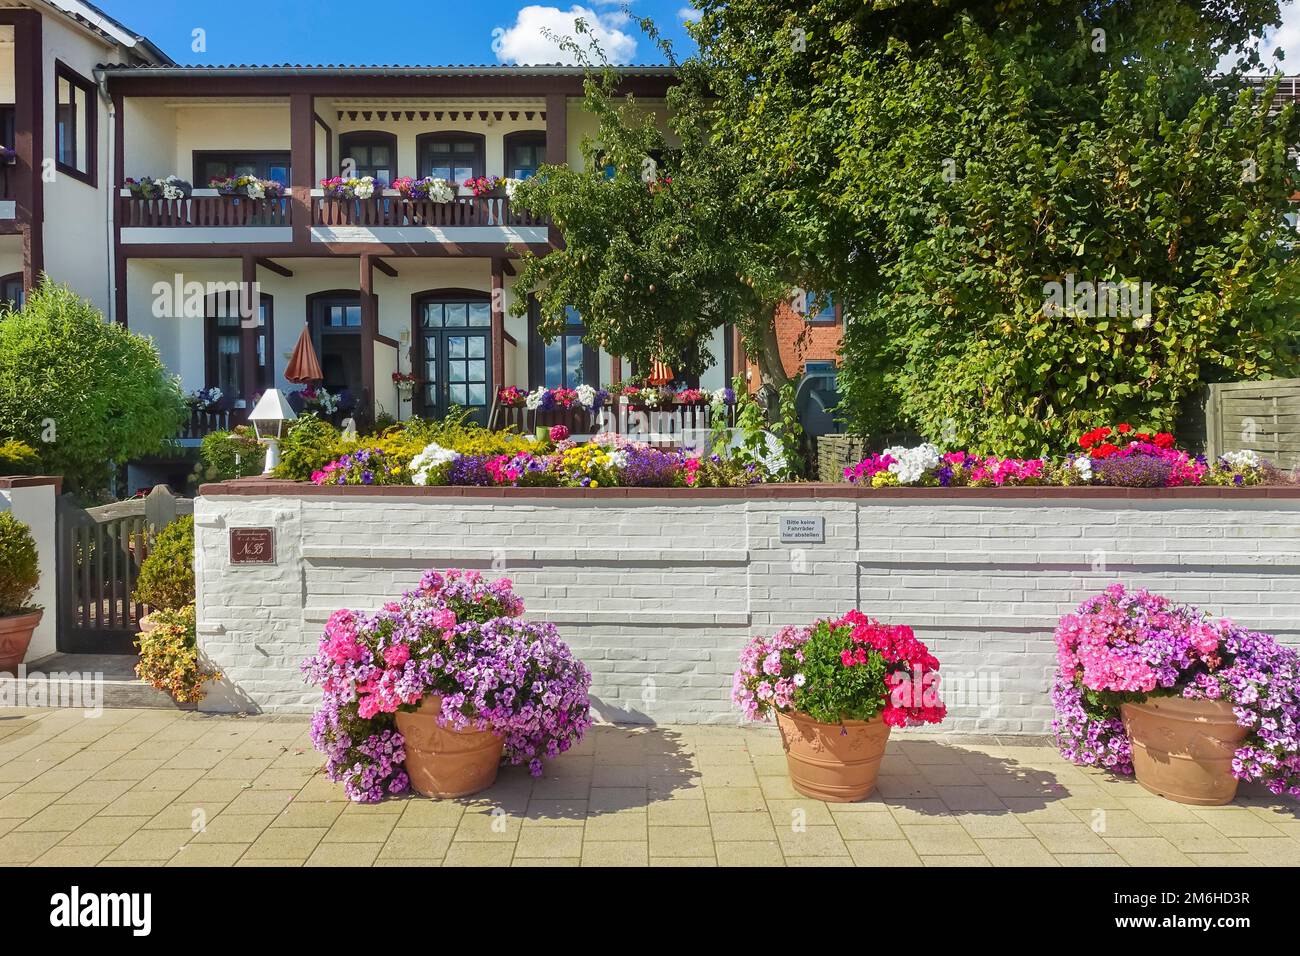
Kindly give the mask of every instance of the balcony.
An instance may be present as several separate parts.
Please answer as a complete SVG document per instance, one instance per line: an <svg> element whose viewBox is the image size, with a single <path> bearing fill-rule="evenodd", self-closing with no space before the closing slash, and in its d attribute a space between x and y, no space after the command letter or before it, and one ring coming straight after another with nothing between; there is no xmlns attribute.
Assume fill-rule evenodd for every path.
<svg viewBox="0 0 1300 956"><path fill-rule="evenodd" d="M257 242L292 242L291 199L287 197L252 199L242 196L221 195L216 189L194 189L189 197L179 199L145 198L133 196L129 189L121 189L118 200L118 219L124 243L192 243L246 241Z"/></svg>
<svg viewBox="0 0 1300 956"><path fill-rule="evenodd" d="M545 243L549 239L545 218L512 207L506 195L463 196L446 203L404 198L397 190L385 189L382 195L363 200L326 198L323 190L312 190L311 208L312 238L313 242L437 243L458 242L511 243Z"/></svg>

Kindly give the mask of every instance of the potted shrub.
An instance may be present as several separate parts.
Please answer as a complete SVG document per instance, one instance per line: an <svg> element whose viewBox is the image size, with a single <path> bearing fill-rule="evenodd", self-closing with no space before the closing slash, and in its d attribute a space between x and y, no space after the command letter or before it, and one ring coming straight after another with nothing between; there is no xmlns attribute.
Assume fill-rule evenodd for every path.
<svg viewBox="0 0 1300 956"><path fill-rule="evenodd" d="M802 794L828 802L850 802L866 798L874 789L891 728L941 722L947 713L938 696L938 661L907 626L881 624L855 610L837 620L821 620L809 627L784 627L771 637L756 636L745 646L733 682L733 699L749 720L766 719L774 712L782 737L792 784Z"/></svg>
<svg viewBox="0 0 1300 956"><path fill-rule="evenodd" d="M414 589L370 615L342 609L330 617L316 655L302 665L308 680L322 688L324 697L312 723L313 742L327 757L326 773L355 801L370 802L412 786L422 794L438 797L464 796L491 786L503 757L513 764L527 763L533 776L541 775L542 759L558 756L580 740L590 724L588 694L590 675L559 638L553 625L521 621L523 605L506 578L487 583L476 571L427 571Z"/></svg>
<svg viewBox="0 0 1300 956"><path fill-rule="evenodd" d="M41 621L43 613L40 608L28 604L39 582L39 570L37 548L27 525L17 520L7 511L0 514L0 672L16 673L28 650L34 631Z"/></svg>
<svg viewBox="0 0 1300 956"><path fill-rule="evenodd" d="M207 667L200 658L197 646L194 604L176 609L166 609L155 611L150 629L141 631L136 643L141 657L135 668L137 676L154 687L167 693L179 704L196 705L206 694L202 684L220 678L221 674Z"/></svg>
<svg viewBox="0 0 1300 956"><path fill-rule="evenodd" d="M1215 620L1197 609L1142 590L1128 591L1117 583L1061 618L1055 633L1059 664L1052 694L1057 713L1053 726L1062 755L1076 763L1134 775L1143 788L1174 801L1196 805L1221 805L1233 800L1240 780L1262 780L1274 794L1300 795L1300 653L1278 644L1271 636L1245 630L1227 619Z"/></svg>
<svg viewBox="0 0 1300 956"><path fill-rule="evenodd" d="M141 565L134 596L136 602L146 605L154 612L161 610L178 610L194 603L195 599L193 517L187 515L175 519L160 532L151 550ZM150 613L141 618L140 625L141 631L146 634L155 626L156 614Z"/></svg>

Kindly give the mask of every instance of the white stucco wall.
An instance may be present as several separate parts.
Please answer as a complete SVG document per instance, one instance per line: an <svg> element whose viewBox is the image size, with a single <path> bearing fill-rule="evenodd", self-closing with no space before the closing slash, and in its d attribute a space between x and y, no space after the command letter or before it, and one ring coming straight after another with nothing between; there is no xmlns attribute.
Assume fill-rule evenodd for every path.
<svg viewBox="0 0 1300 956"><path fill-rule="evenodd" d="M48 483L16 487L0 487L0 512L11 512L15 518L27 525L37 547L40 582L31 602L45 610L42 619L35 632L24 660L29 663L55 652L57 618L56 531L56 487L51 479Z"/></svg>
<svg viewBox="0 0 1300 956"><path fill-rule="evenodd" d="M511 577L532 618L552 621L592 671L595 707L605 719L664 722L730 722L737 719L728 696L737 653L749 634L859 608L885 622L911 624L941 660L950 715L938 732L1045 733L1053 714L1048 691L1055 660L1052 631L1058 616L1114 581L1151 588L1295 643L1300 637L1300 594L1293 585L1300 562L1300 498L1200 497L1171 493L1141 499L1080 493L1035 497L994 492L859 496L843 486L802 486L781 497L769 487L749 494L673 492L544 493L522 489L487 495L454 488L379 494L277 494L268 484L260 496L205 493L196 503L198 615L201 646L228 678L204 706L214 709L242 706L274 711L309 711L317 695L302 684L297 665L314 650L325 619L339 607L371 609L413 585L425 568L470 567ZM272 568L240 568L227 562L227 536L231 527L275 527L278 563ZM796 545L780 542L781 516L821 516L825 542Z"/></svg>

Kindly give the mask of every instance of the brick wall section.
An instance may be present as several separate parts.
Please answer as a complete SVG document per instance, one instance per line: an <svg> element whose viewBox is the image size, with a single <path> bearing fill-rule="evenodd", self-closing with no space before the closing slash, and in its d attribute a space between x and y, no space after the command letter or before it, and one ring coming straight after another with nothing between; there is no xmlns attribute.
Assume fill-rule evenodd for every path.
<svg viewBox="0 0 1300 956"><path fill-rule="evenodd" d="M805 361L838 361L840 344L842 340L842 324L838 321L833 324L809 323L787 303L781 303L777 309L775 323L783 366L788 375L793 376L802 373ZM759 381L758 368L751 358L747 369L752 372L749 381L755 389Z"/></svg>
<svg viewBox="0 0 1300 956"><path fill-rule="evenodd" d="M859 608L884 620L911 624L941 658L950 717L939 732L1044 734L1053 714L1047 690L1055 660L1051 631L1059 615L1113 581L1154 589L1294 642L1300 641L1300 491L1170 491L1146 496L1120 490L945 491L936 489L865 492L843 485L693 492L611 489L603 493L508 489L356 489L355 494L252 479L204 488L196 507L199 632L203 650L227 676L203 708L310 711L317 695L301 682L297 665L313 650L326 616L340 606L371 608L413 584L426 567L473 567L510 576L533 618L551 620L593 673L593 700L602 719L659 722L735 722L728 691L737 653L748 634ZM280 563L271 568L233 568L226 559L229 527L274 526ZM781 515L821 515L825 522L825 543L794 546L778 540Z"/></svg>

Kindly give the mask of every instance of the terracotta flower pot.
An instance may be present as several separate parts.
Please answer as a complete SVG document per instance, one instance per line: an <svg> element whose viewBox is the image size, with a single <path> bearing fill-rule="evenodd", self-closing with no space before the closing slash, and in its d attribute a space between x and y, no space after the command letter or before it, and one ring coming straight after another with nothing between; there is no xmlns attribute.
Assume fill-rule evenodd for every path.
<svg viewBox="0 0 1300 956"><path fill-rule="evenodd" d="M16 673L28 650L34 631L44 617L42 609L30 612L7 616L0 616L0 672Z"/></svg>
<svg viewBox="0 0 1300 956"><path fill-rule="evenodd" d="M428 695L416 712L408 713L399 711L396 715L397 728L405 739L406 769L413 788L423 795L443 798L466 796L486 789L495 781L505 741L490 732L473 730L458 731L448 727L439 727L436 717L441 711L441 697Z"/></svg>
<svg viewBox="0 0 1300 956"><path fill-rule="evenodd" d="M1122 704L1121 717L1132 744L1132 758L1137 782L1150 792L1180 803L1196 805L1220 805L1232 802L1239 783L1231 774L1232 757L1249 730L1237 723L1230 704L1224 701L1192 700L1179 697L1149 698L1144 704Z"/></svg>
<svg viewBox="0 0 1300 956"><path fill-rule="evenodd" d="M782 737L792 784L797 791L812 798L828 802L851 802L863 799L874 790L890 731L880 715L870 721L847 720L840 724L821 723L804 714L777 712L777 721Z"/></svg>

